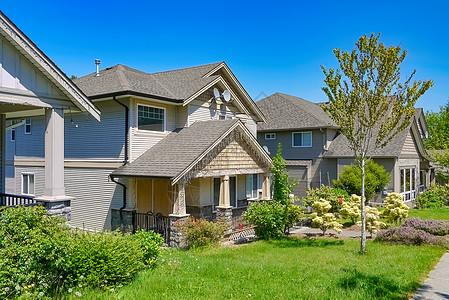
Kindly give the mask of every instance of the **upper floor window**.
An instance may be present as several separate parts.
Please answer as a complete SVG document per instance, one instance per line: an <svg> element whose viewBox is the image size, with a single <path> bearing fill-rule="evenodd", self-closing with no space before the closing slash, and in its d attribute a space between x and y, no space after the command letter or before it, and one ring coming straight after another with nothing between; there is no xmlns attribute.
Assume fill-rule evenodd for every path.
<svg viewBox="0 0 449 300"><path fill-rule="evenodd" d="M159 108L151 106L138 104L138 130L156 131L165 132L165 108Z"/></svg>
<svg viewBox="0 0 449 300"><path fill-rule="evenodd" d="M276 138L276 133L266 133L265 136L265 140L275 140Z"/></svg>
<svg viewBox="0 0 449 300"><path fill-rule="evenodd" d="M25 134L31 134L31 119L26 119L25 122Z"/></svg>
<svg viewBox="0 0 449 300"><path fill-rule="evenodd" d="M34 195L35 191L35 183L34 185L35 179L34 174L30 173L22 173L22 194L30 195Z"/></svg>
<svg viewBox="0 0 449 300"><path fill-rule="evenodd" d="M10 139L13 143L16 139L16 131L14 127L12 130L11 128L11 137L10 135L11 139Z"/></svg>
<svg viewBox="0 0 449 300"><path fill-rule="evenodd" d="M312 132L295 132L293 133L292 134L292 147L312 147Z"/></svg>

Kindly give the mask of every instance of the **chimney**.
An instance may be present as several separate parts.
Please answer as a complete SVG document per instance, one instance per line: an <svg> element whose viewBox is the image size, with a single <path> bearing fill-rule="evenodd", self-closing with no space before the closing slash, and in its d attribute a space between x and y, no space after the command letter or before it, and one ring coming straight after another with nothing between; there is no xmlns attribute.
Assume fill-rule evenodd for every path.
<svg viewBox="0 0 449 300"><path fill-rule="evenodd" d="M98 77L100 74L100 59L95 59L96 69L96 75L94 76Z"/></svg>

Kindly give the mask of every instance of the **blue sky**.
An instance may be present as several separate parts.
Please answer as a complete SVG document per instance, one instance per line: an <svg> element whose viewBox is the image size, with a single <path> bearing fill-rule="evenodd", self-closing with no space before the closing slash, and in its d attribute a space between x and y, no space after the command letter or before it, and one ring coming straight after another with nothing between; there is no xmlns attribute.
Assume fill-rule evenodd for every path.
<svg viewBox="0 0 449 300"><path fill-rule="evenodd" d="M102 59L102 69L120 63L147 72L155 72L221 61L225 61L252 97L257 100L276 92L283 92L316 102L327 101L322 89L324 76L319 66L337 67L332 49L351 50L359 37L364 34L381 33L381 41L388 45L400 45L409 52L402 66L402 75L409 75L414 68L418 71L414 79L432 79L436 84L418 101L417 106L436 111L449 100L449 25L448 21L449 1L399 1L195 1L41 1L1 0L0 9L58 65L68 75L82 76L95 71L94 58Z"/></svg>

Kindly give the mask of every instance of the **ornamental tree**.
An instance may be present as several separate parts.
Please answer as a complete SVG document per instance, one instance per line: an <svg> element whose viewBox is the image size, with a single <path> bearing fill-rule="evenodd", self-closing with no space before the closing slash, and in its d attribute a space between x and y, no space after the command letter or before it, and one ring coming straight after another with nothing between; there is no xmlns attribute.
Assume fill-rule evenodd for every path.
<svg viewBox="0 0 449 300"><path fill-rule="evenodd" d="M407 218L409 209L409 207L403 203L403 195L396 193L389 193L384 203L385 209L382 213L382 216L392 223L396 224L403 220Z"/></svg>
<svg viewBox="0 0 449 300"><path fill-rule="evenodd" d="M370 159L369 155L379 148L383 147L400 132L406 129L415 113L414 104L433 84L432 80L418 81L412 81L415 71L401 83L400 65L406 57L407 51L401 50L400 46L386 46L379 41L380 35L371 34L371 36L362 35L356 43L356 48L350 52L333 49L339 65L339 69L321 67L325 76L323 91L327 94L329 103L321 107L338 126L339 130L346 138L355 158L355 162L361 170L362 199L361 214L361 253L366 251L365 184L365 165Z"/></svg>
<svg viewBox="0 0 449 300"><path fill-rule="evenodd" d="M361 197L354 194L352 194L349 199L349 201L344 201L342 204L340 213L343 218L350 218L353 224L355 224L361 213Z"/></svg>
<svg viewBox="0 0 449 300"><path fill-rule="evenodd" d="M329 212L332 207L329 201L321 199L313 203L313 207L314 211L311 216L312 220L312 226L316 228L320 228L324 234L329 229L333 229L339 233L341 233L342 224L338 223L334 214Z"/></svg>

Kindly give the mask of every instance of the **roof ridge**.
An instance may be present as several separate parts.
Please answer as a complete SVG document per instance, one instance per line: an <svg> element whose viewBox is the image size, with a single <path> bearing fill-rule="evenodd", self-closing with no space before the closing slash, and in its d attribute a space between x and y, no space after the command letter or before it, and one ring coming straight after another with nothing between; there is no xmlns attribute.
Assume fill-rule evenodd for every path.
<svg viewBox="0 0 449 300"><path fill-rule="evenodd" d="M183 70L192 69L196 68L209 66L213 65L217 65L222 63L225 61L220 61L222 62L218 62L206 64L200 65L189 67L182 68L170 70L158 72L150 73L152 75L161 74L166 73L179 71ZM206 71L205 75L207 73Z"/></svg>
<svg viewBox="0 0 449 300"><path fill-rule="evenodd" d="M131 85L128 80L125 74L124 73L124 66L118 63L117 68L115 71L117 75L117 77L122 88L122 89L127 90L131 90Z"/></svg>
<svg viewBox="0 0 449 300"><path fill-rule="evenodd" d="M176 95L171 91L156 78L157 77L152 75L154 74L148 74L150 77L154 79L156 83L160 85L164 90L175 98L176 98Z"/></svg>
<svg viewBox="0 0 449 300"><path fill-rule="evenodd" d="M294 96L281 93L279 93L282 98L283 98L290 103L307 114L315 120L319 122L326 122L326 121L322 119L317 117L314 112L309 111L311 110L305 110L301 105L297 105L300 103L295 103L290 99L287 98L292 97L304 101L313 105L313 103L309 101L299 97ZM322 109L320 106L319 108L322 110ZM285 97L286 96L288 97ZM324 111L323 112L324 114Z"/></svg>

